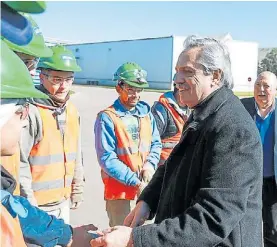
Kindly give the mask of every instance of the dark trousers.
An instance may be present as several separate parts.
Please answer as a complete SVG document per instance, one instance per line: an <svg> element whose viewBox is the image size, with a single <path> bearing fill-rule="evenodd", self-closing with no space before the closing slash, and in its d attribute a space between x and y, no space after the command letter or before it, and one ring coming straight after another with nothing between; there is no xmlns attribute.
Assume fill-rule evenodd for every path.
<svg viewBox="0 0 277 247"><path fill-rule="evenodd" d="M264 239L265 247L276 247L277 245L277 188L276 184L275 177L272 177L268 178L264 178L263 183L263 193L262 197L263 201L263 215Z"/></svg>

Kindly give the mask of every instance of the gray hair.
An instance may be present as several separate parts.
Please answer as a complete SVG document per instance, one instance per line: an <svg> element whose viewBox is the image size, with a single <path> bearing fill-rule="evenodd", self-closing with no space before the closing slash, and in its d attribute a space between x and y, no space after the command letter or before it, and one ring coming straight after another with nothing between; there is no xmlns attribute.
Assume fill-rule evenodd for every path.
<svg viewBox="0 0 277 247"><path fill-rule="evenodd" d="M204 37L204 38L193 35L186 38L184 42L184 51L188 50L192 48L198 47L202 48L201 52L197 59L197 63L201 64L204 68L204 72L208 75L217 70L221 70L222 74L221 81L221 86L224 86L230 89L234 86L232 73L231 68L231 64L230 55L227 47L223 43L218 40L212 38Z"/></svg>
<svg viewBox="0 0 277 247"><path fill-rule="evenodd" d="M256 82L262 77L269 78L267 79L272 80L273 83L276 84L277 84L277 79L276 75L272 72L268 71L264 71L260 73L257 77Z"/></svg>

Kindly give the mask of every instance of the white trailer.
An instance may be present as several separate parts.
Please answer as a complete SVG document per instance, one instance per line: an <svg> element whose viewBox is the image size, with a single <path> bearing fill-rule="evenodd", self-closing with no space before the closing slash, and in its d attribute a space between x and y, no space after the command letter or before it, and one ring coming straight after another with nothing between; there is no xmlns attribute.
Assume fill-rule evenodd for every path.
<svg viewBox="0 0 277 247"><path fill-rule="evenodd" d="M126 62L135 62L142 66L148 73L148 79L151 89L172 89L172 79L175 72L175 66L179 55L183 49L183 44L186 37L176 36L170 36L166 37L152 38L142 39L92 43L76 44L67 46L76 56L79 64L83 71L76 73L75 84L116 85L112 80L113 74L120 65ZM233 91L248 92L253 90L253 83L257 75L258 53L258 44L254 42L245 42L232 40L229 35L225 42L230 51L235 87Z"/></svg>

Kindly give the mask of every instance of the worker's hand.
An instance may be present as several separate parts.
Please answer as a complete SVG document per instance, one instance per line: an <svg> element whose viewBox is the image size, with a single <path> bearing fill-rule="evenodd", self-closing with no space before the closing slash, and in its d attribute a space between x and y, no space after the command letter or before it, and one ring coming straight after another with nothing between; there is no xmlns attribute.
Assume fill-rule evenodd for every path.
<svg viewBox="0 0 277 247"><path fill-rule="evenodd" d="M104 235L95 239L91 240L90 243L91 247L131 247L132 245L132 229L128 227L122 226L116 226L109 229L107 230L109 231L104 231Z"/></svg>
<svg viewBox="0 0 277 247"><path fill-rule="evenodd" d="M147 185L146 183L142 181L143 182L139 182L141 183L137 185L137 197L139 197L142 192Z"/></svg>
<svg viewBox="0 0 277 247"><path fill-rule="evenodd" d="M154 167L152 165L148 165L146 166L145 166L142 168L141 175L142 180L146 183L149 183L153 176L155 172Z"/></svg>
<svg viewBox="0 0 277 247"><path fill-rule="evenodd" d="M77 209L82 203L83 201L83 194L79 193L72 193L71 196L71 207L69 207L73 210Z"/></svg>
<svg viewBox="0 0 277 247"><path fill-rule="evenodd" d="M71 209L74 210L78 208L81 204L83 202L74 202L72 203L71 204Z"/></svg>
<svg viewBox="0 0 277 247"><path fill-rule="evenodd" d="M147 203L143 201L139 201L136 206L127 216L124 221L124 226L127 226L133 228L144 224L145 221L149 218L150 214L150 209Z"/></svg>
<svg viewBox="0 0 277 247"><path fill-rule="evenodd" d="M73 230L73 235L72 239L68 245L65 247L81 247L79 246L86 247L90 247L90 242L92 238L91 234L88 233L89 230L93 231L97 230L97 226L96 228L93 224L88 224L90 225L83 225L78 227L74 227Z"/></svg>

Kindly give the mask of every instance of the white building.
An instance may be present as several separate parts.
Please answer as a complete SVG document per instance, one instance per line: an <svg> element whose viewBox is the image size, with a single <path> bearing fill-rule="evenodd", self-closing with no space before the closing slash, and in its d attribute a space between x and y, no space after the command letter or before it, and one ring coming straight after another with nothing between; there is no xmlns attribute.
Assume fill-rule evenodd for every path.
<svg viewBox="0 0 277 247"><path fill-rule="evenodd" d="M172 79L175 72L175 66L179 55L183 48L183 43L186 37L178 36L170 36L166 37L150 38L143 39L90 43L72 44L66 46L72 50L78 60L83 72L76 73L75 83L82 84L109 85L115 85L112 79L114 73L119 66L125 62L135 62L142 66L148 73L148 80L151 88L156 89L170 89L172 85ZM235 84L234 91L248 92L253 90L253 84L257 75L258 53L258 43L233 40L231 36L228 34L219 39L223 40L229 49L231 58L233 75Z"/></svg>
<svg viewBox="0 0 277 247"><path fill-rule="evenodd" d="M178 36L167 36L169 37L148 38L144 39L89 43L72 44L72 42L46 38L46 42L50 45L58 43L65 45L73 51L83 71L76 73L75 84L82 84L107 85L112 86L116 84L112 79L114 73L119 66L125 62L135 62L141 65L148 73L148 79L151 89L170 89L172 86L172 79L175 72L175 66L179 55L183 48L183 43L186 37ZM253 84L257 75L258 53L258 43L233 40L229 33L225 36L217 38L225 42L229 49L231 58L233 75L235 84L234 91L239 92L253 92ZM35 83L39 83L38 76L36 77Z"/></svg>

